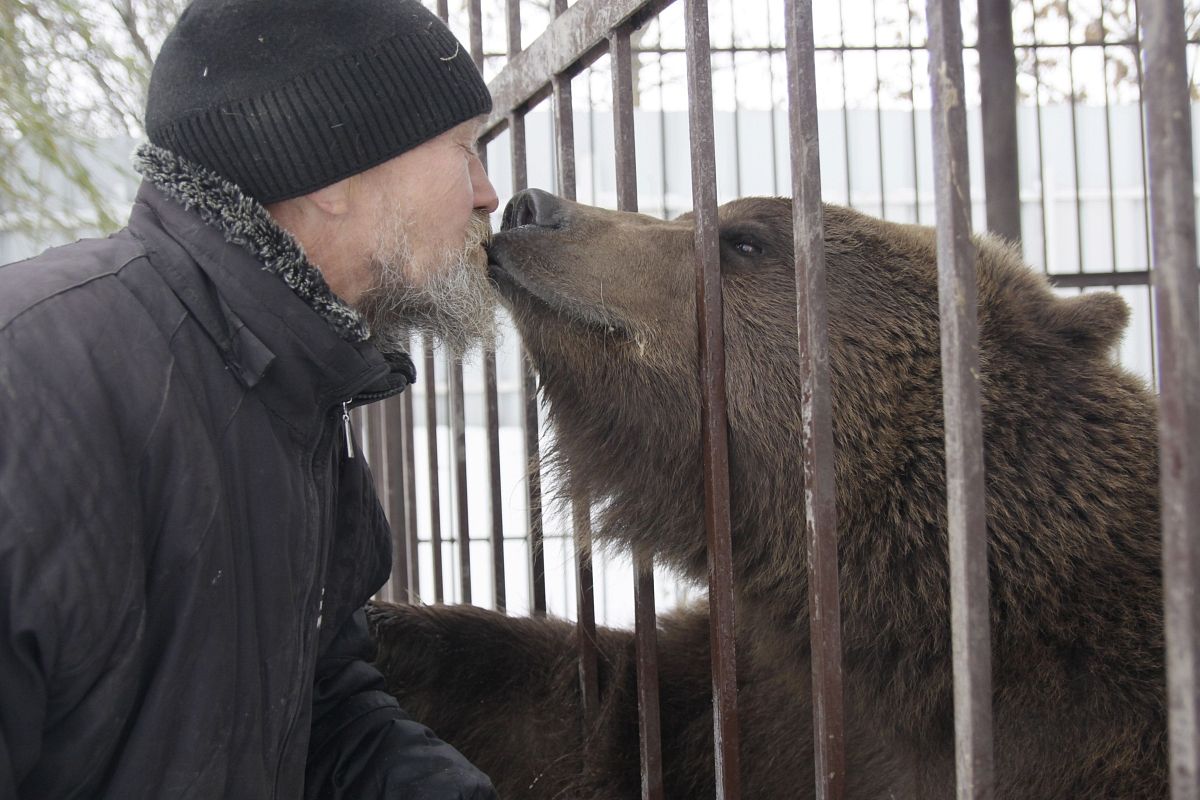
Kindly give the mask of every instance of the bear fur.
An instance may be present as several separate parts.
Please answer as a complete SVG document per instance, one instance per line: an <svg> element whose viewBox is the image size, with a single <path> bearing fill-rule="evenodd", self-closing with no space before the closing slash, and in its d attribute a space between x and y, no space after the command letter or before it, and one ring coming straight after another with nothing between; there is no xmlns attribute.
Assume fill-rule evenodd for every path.
<svg viewBox="0 0 1200 800"><path fill-rule="evenodd" d="M1166 725L1155 399L1144 383L1113 363L1113 349L1127 322L1127 307L1111 292L1060 297L1007 244L976 237L991 625L996 799L1166 798ZM849 798L953 798L955 794L948 546L935 237L931 228L884 222L842 207L824 206ZM702 584L706 579L692 217L667 221L573 204L536 191L515 197L490 248L492 275L535 364L558 442L552 461L564 482L594 498L594 537L644 554ZM726 204L718 210L726 347L743 797L760 800L814 796L807 569L791 201L751 197ZM634 645L630 631L599 631L601 709L589 726L581 721L575 626L548 618L511 618L475 608L379 606L370 612L383 674L400 703L490 774L504 798L636 798L640 785ZM665 791L669 798L713 797L712 712L707 610L696 607L660 616L658 632Z"/></svg>

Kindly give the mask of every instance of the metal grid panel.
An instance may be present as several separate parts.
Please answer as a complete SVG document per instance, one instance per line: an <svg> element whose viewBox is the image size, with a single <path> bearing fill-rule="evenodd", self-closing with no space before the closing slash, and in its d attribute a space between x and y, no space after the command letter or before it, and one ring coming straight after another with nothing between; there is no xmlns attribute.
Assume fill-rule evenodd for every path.
<svg viewBox="0 0 1200 800"><path fill-rule="evenodd" d="M929 61L934 106L932 132L937 153L937 218L944 221L939 242L940 277L950 294L968 298L967 304L946 304L943 291L943 323L947 350L945 351L947 443L950 470L960 796L989 797L991 733L985 569L982 530L982 438L971 432L978 425L978 386L972 387L971 362L975 347L972 252L968 238L972 208L967 169L967 128L964 119L961 29L956 4L929 0L930 49ZM1142 134L1142 147L1151 171L1144 170L1144 185L1153 185L1155 268L1175 277L1163 280L1158 288L1160 309L1171 303L1173 316L1160 315L1160 334L1172 343L1161 352L1164 379L1164 447L1196 440L1196 274L1195 269L1194 213L1184 213L1183 197L1191 209L1191 155L1188 136L1179 132L1186 115L1177 106L1172 124L1165 109L1171 100L1168 89L1176 92L1174 102L1186 108L1187 94L1163 80L1161 96L1153 97L1158 75L1169 75L1183 60L1182 19L1147 16L1148 133ZM661 11L667 2L601 4L604 13L592 13L597 3L581 2L583 8L568 24L551 25L531 49L512 58L513 69L506 69L497 83L497 112L485 137L492 140L506 125L511 139L514 189L526 185L525 116L539 99L554 94L558 124L557 170L562 194L574 195L574 141L569 82L606 50L613 52L614 126L615 126L619 203L622 208L637 208L636 166L628 156L633 154L633 100L624 87L636 51L629 47L629 31ZM1196 797L1195 624L1188 614L1196 576L1189 531L1195 530L1196 469L1185 453L1168 455L1176 471L1164 469L1164 493L1179 497L1180 514L1173 522L1164 507L1168 591L1175 621L1170 624L1175 797ZM989 227L1009 236L1020 234L1021 198L1015 196L1018 186L1011 168L1007 172L997 167L1005 162L1019 136L1009 110L1014 83L1005 53L1023 52L1012 46L1011 26L999 12L1006 4L980 0L980 59L984 73L998 77L980 85L984 104L984 160ZM406 586L409 596L419 583L412 395L406 395L407 405L356 415L356 424L367 433L367 457L386 466L377 471L406 561L398 567L394 581ZM693 161L699 251L711 255L714 233L716 166L705 152L713 147L711 88L704 75L709 62L699 54L721 49L707 47L707 5L688 3L689 24L685 48L646 48L655 56L661 77L664 58L681 50L688 54L694 152L701 156ZM1072 199L1076 273L1055 279L1067 287L1144 285L1150 271L1121 269L1117 260L1118 220L1111 115L1105 111L1106 212L1110 224L1108 271L1098 271L1085 258L1084 220L1087 202L1078 156L1079 109L1077 108L1076 51L1086 45L1068 39L1068 109L1073 142ZM820 232L819 204L817 217L802 210L820 196L819 163L807 152L795 120L810 112L815 123L816 92L805 98L806 87L788 87L791 113L794 196L806 199L796 206L797 266L811 265L806 278L801 276L801 285L814 280L811 266L819 264L819 257L802 240ZM643 797L660 796L661 777L655 778L657 735L649 736L658 726L657 718L647 712L653 681L641 679L653 674L653 574L644 560L639 560L635 621L638 627L638 680L646 686L640 694L644 766ZM804 36L788 42L788 58L816 59L822 50L842 53L842 118L841 134L847 199L852 202L855 177L850 160L850 119L844 55L856 49L868 50L874 61L875 93L881 89L880 56L891 50L906 52L912 90L917 91L917 68L925 42L916 40L910 22L909 41L901 45L880 45L877 18L875 39L868 46L847 41L844 29L839 46L817 46L814 53L804 50ZM727 629L730 649L722 656L720 636L716 636L714 683L718 688L717 743L721 796L737 796L736 729L722 730L722 713L726 720L736 719L732 702L722 707L721 683L732 685L732 625ZM430 461L431 539L436 600L442 597L434 348L425 341L427 456ZM529 475L529 519L531 535L541 535L540 472L536 466L540 422L531 374L525 364L527 442L532 442L533 474ZM456 470L460 595L470 599L470 567L465 468ZM485 363L485 391L490 392L487 416L493 509L500 495L495 355L491 354L490 377ZM455 399L450 424L457 457L465 453L461 364L449 365L450 395ZM882 168L885 160L884 116L881 107L875 107L877 210L887 215L892 208ZM530 547L533 610L545 611L544 563L538 564L541 547ZM1047 48L1037 37L1037 14L1028 27L1033 31L1034 41L1024 46L1032 57L1032 70L1039 97L1044 89L1041 78ZM915 216L921 220L917 131L920 124L915 103L910 114ZM804 30L812 23L809 5L788 5L785 16L788 35ZM841 742L817 713L818 741L829 741L829 751L816 757L836 766ZM1049 216L1045 181L1037 203L1042 235L1034 246L1041 250L1042 265L1049 264L1046 230ZM503 525L493 515L492 570L503 577ZM471 4L472 49L478 63L483 60L478 0ZM1116 61L1110 57L1110 47L1131 47L1140 56L1141 41L1110 42L1101 37L1099 45L1104 70ZM711 444L709 482L719 484L720 444ZM698 288L719 301L719 292L713 292L712 260L708 272L698 274ZM715 593L714 628L731 617L732 605L722 608L719 593ZM839 796L836 767L830 780L818 783L821 796ZM577 504L574 516L577 532L587 529L586 503ZM666 158L660 159L664 216L668 212ZM1047 169L1042 151L1044 120L1036 120L1040 170ZM740 48L735 35L728 46L730 68L736 68ZM719 535L720 498L707 504ZM1179 408L1186 410L1173 415L1166 408L1168 394L1174 391ZM503 578L495 583L494 604L503 609ZM735 141L743 128L736 103L732 129ZM665 149L666 127L662 103L659 145ZM829 688L814 674L814 692L818 698ZM704 304L700 304L701 329L711 340L715 332L706 330ZM519 25L518 5L510 1L509 19ZM515 53L521 45L510 31L510 50ZM974 637L971 647L960 644L969 630ZM944 104L947 87L959 102ZM803 319L803 297L820 299L820 292L801 293ZM779 48L766 47L772 65ZM811 306L806 312L819 319L820 307ZM717 573L728 556L715 558ZM1066 10L1068 29L1073 25L1069 3ZM408 596L390 587L391 598ZM1171 54L1155 58L1153 47ZM1105 108L1109 107L1108 84L1105 82ZM821 324L810 322L807 337ZM734 181L735 190L741 186L738 170ZM1140 58L1134 59L1142 83ZM802 348L806 363L815 359ZM814 625L814 646L821 651ZM1186 181L1178 165L1188 167ZM404 482L402 491L396 491L395 482ZM733 80L733 94L738 95L737 80ZM975 538L963 535L974 527ZM808 68L810 77L821 68ZM1172 1L1165 10L1177 11ZM705 424L710 433L718 426Z"/></svg>

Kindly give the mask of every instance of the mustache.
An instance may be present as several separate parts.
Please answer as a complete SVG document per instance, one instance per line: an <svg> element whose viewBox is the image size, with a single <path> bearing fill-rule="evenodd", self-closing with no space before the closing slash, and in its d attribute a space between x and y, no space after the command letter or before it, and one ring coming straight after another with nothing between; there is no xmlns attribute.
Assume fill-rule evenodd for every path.
<svg viewBox="0 0 1200 800"><path fill-rule="evenodd" d="M475 210L472 215L465 241L465 250L471 251L479 247L485 247L490 244L494 233L492 228L490 215L486 212L481 210Z"/></svg>

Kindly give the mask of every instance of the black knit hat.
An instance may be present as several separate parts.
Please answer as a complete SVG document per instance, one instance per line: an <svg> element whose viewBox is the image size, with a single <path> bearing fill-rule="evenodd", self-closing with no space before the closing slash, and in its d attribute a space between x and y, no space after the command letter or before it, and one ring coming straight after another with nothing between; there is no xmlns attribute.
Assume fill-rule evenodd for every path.
<svg viewBox="0 0 1200 800"><path fill-rule="evenodd" d="M381 163L469 119L492 110L489 91L469 55L441 21L416 0L194 0L182 14L162 48L152 71L144 125L151 142L226 177L263 204L305 194Z"/></svg>

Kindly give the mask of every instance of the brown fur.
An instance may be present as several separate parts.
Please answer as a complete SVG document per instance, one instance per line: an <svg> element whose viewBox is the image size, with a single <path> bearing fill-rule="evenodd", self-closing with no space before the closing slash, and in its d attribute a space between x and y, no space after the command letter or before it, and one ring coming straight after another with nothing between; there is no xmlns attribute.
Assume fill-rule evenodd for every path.
<svg viewBox="0 0 1200 800"><path fill-rule="evenodd" d="M1003 243L977 239L992 632L997 799L1166 797L1165 725L1155 402L1143 384L1112 363L1111 350L1128 320L1124 303L1111 293L1061 299ZM935 243L931 229L884 222L828 205L825 214L850 798L950 798L954 785L947 539ZM558 438L557 469L600 501L594 535L645 552L699 582L705 577L691 217L668 222L543 198L535 222L500 233L491 248L494 276L538 369ZM720 230L728 362L730 450L744 797L807 798L813 792L806 563L790 200L744 198L720 208ZM556 620L512 619L473 609L380 607L373 612L383 670L399 699L492 775L505 797L631 798L638 793L637 718L631 635L605 630L601 639L603 715L586 733L580 728L573 628ZM691 609L660 620L663 747L669 798L713 796L707 614Z"/></svg>

